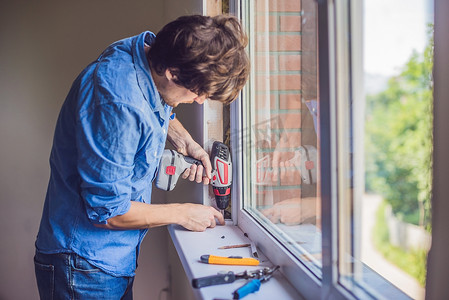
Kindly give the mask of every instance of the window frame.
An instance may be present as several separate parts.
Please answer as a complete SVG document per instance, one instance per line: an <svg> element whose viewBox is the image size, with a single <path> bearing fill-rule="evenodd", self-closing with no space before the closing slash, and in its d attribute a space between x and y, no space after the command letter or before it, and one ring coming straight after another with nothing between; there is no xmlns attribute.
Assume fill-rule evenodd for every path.
<svg viewBox="0 0 449 300"><path fill-rule="evenodd" d="M275 264L281 266L281 271L299 293L307 299L329 298L340 299L375 298L380 296L367 289L355 286L350 291L339 282L339 249L338 240L339 228L338 213L339 209L338 172L337 166L339 162L337 143L338 135L338 98L343 97L361 97L363 80L361 75L362 49L362 19L361 15L362 5L356 1L346 0L347 7L342 7L341 2L337 4L332 0L316 0L318 20L318 72L320 103L320 135L321 209L322 243L322 279L319 278L281 244L279 240L264 229L262 225L243 208L243 197L244 193L243 176L246 137L245 127L244 104L241 100L249 96L254 84L252 80L254 74L251 74L249 81L239 97L230 107L231 137L231 147L233 162L232 216L234 223L254 241L259 249ZM249 31L254 21L247 19L250 1L230 0L230 11L241 19L244 27ZM349 18L346 28L338 14L340 9L346 9L345 13ZM253 37L249 36L250 44L248 48L252 58ZM340 41L341 37L350 35L352 40ZM356 68L358 63L360 70Z"/></svg>
<svg viewBox="0 0 449 300"><path fill-rule="evenodd" d="M265 231L263 227L243 209L243 194L244 190L242 174L243 164L243 158L247 154L243 151L246 140L244 129L243 103L240 99L246 97L253 86L252 75L250 78L240 97L231 104L230 112L231 130L231 148L233 160L233 174L234 182L232 192L232 200L233 198L232 210L233 222L254 241L259 249L275 264L281 266L281 271L288 279L301 295L308 299L314 299L321 298L326 287L326 280L322 281L303 264L296 259L275 237ZM240 17L245 28L249 31L252 21L246 19L247 14L246 7L240 0L230 1L230 6L231 12ZM350 295L343 296L344 291L340 291L336 293L332 290L333 296L337 299L346 299L351 298ZM249 50L251 53L252 38L254 37L249 36L250 43ZM320 68L320 74L325 73ZM322 26L327 26L327 21ZM321 124L325 118L321 118ZM320 8L317 13L320 14Z"/></svg>
<svg viewBox="0 0 449 300"><path fill-rule="evenodd" d="M447 239L447 230L449 223L447 216L447 212L449 209L449 203L446 198L449 193L449 186L446 179L449 178L449 160L447 156L449 152L449 141L447 137L447 128L449 128L449 118L447 118L447 111L449 111L449 103L448 99L449 91L449 86L446 79L449 78L449 65L447 61L447 54L449 50L449 41L447 38L447 30L449 23L447 16L449 12L449 3L445 0L435 0L434 3L434 39L434 68L433 72L434 84L434 106L433 110L434 122L433 130L434 142L433 162L432 217L432 247L429 253L428 258L426 285L426 299L437 299L449 295L449 286L446 281L449 275L449 261L447 258L447 250L449 246L449 239Z"/></svg>

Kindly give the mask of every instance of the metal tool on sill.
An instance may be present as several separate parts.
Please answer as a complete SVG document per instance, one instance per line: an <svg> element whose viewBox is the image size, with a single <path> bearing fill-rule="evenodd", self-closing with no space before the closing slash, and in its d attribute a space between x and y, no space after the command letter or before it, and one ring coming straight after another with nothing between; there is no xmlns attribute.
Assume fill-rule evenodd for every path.
<svg viewBox="0 0 449 300"><path fill-rule="evenodd" d="M231 271L223 274L220 274L192 279L192 286L195 288L199 288L216 285L231 283L236 280L243 279L259 280L260 282L268 280L272 275L275 271L279 269L279 266L274 266L276 267L270 268L266 267L262 269L252 270L246 270L243 272L235 274L235 273ZM240 297L243 297L243 292L247 292L247 294L256 291L250 286L243 289L247 284L235 291L234 293L238 291ZM250 281L248 284L252 282Z"/></svg>
<svg viewBox="0 0 449 300"><path fill-rule="evenodd" d="M230 249L247 247L251 247L251 255L256 259L260 258L259 257L257 250L257 248L254 242L252 242L248 244L242 244L230 245L218 247L218 249Z"/></svg>
<svg viewBox="0 0 449 300"><path fill-rule="evenodd" d="M279 269L279 266L275 266L274 268L266 270L268 268L262 269L262 272L256 273L254 277L247 283L233 292L233 299L241 299L247 295L251 293L257 292L259 290L262 283L267 281L272 277L274 272Z"/></svg>
<svg viewBox="0 0 449 300"><path fill-rule="evenodd" d="M250 245L251 249L251 253L254 258L258 259L259 257L257 250L257 248L254 242L250 240L251 241ZM244 236L249 239L249 237L248 233L244 233Z"/></svg>

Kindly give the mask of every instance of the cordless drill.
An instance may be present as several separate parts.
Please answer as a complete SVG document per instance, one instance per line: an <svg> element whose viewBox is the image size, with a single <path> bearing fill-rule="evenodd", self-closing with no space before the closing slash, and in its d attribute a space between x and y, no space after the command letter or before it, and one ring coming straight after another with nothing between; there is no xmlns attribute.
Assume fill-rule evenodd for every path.
<svg viewBox="0 0 449 300"><path fill-rule="evenodd" d="M230 153L228 147L221 142L215 141L213 144L210 157L212 166L212 177L211 182L217 206L223 214L229 203L231 194L230 190L232 182L232 166ZM182 173L193 164L202 165L200 161L193 158L185 156L173 150L165 149L161 159L158 173L155 182L156 187L163 190L170 191L174 189L179 178Z"/></svg>

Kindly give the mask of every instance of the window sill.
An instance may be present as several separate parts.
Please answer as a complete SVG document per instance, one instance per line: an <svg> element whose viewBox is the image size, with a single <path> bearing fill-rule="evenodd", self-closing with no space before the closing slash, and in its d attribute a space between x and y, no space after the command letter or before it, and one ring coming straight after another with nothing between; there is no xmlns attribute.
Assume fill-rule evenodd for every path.
<svg viewBox="0 0 449 300"><path fill-rule="evenodd" d="M237 266L213 265L205 264L200 262L200 255L209 254L221 256L237 256L250 257L250 247L229 249L223 250L217 248L222 246L249 243L249 241L244 235L240 228L227 221L226 226L217 226L212 229L208 229L204 232L196 232L188 231L180 226L174 225L168 226L169 232L190 283L195 278L214 275L221 271L232 271L235 273L239 273L245 270L253 270L265 267L271 267L272 263L258 250L260 266ZM278 270L270 280L262 284L258 292L246 296L245 299L303 299ZM192 288L193 292L197 299L231 299L233 291L244 285L248 281L242 280L238 280L233 283L206 287L199 289Z"/></svg>

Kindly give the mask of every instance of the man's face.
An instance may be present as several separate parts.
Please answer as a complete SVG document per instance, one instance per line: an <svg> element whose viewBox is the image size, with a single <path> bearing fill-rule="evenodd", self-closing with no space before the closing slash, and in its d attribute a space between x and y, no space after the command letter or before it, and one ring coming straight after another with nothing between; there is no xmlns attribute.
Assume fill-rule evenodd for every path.
<svg viewBox="0 0 449 300"><path fill-rule="evenodd" d="M200 96L186 88L179 85L174 82L174 78L172 74L167 69L166 76L168 80L164 90L161 94L164 99L165 103L172 107L176 107L182 103L187 103L189 104L195 102L199 104L203 104L207 97L205 94Z"/></svg>
<svg viewBox="0 0 449 300"><path fill-rule="evenodd" d="M184 87L177 85L172 82L166 91L165 95L162 95L166 104L170 106L175 107L182 103L191 103L196 102L199 104L203 104L206 99L205 95L200 96Z"/></svg>

